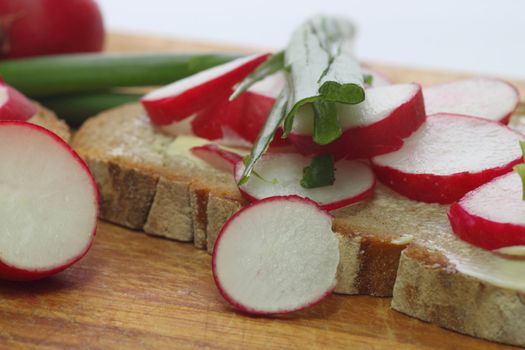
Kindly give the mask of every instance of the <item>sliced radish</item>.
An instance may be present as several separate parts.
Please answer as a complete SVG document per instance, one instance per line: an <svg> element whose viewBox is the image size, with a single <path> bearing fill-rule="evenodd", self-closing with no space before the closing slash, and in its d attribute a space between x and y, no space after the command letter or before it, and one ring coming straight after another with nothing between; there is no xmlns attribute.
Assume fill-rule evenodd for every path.
<svg viewBox="0 0 525 350"><path fill-rule="evenodd" d="M212 265L214 280L222 296L233 306L241 311L254 314L275 314L292 312L314 305L331 294L335 287L339 256L338 241L332 229L332 217L317 206L314 202L295 196L269 198L254 203L242 209L229 219L219 234L214 249Z"/></svg>
<svg viewBox="0 0 525 350"><path fill-rule="evenodd" d="M381 181L398 192L412 199L425 202L450 203L460 199L464 194L496 177L512 170L513 165L520 163L523 159L517 142L525 138L522 134L518 133L499 123L480 118L449 114L437 114L429 117L419 130L404 141L403 147L397 151L372 158L372 164L376 174Z"/></svg>
<svg viewBox="0 0 525 350"><path fill-rule="evenodd" d="M495 179L468 193L458 202L454 203L449 210L449 219L454 232L458 237L479 247L492 250L504 247L525 245L525 202L522 197L522 184L520 176L516 172L512 172Z"/></svg>
<svg viewBox="0 0 525 350"><path fill-rule="evenodd" d="M387 77L381 73L378 72L373 69L366 66L361 66L361 70L363 74L372 76L372 82L371 87L378 87L390 85L392 84L392 81Z"/></svg>
<svg viewBox="0 0 525 350"><path fill-rule="evenodd" d="M258 162L255 168L256 175L252 175L246 184L241 185L239 189L245 198L250 201L254 201L274 196L295 195L311 199L325 210L334 210L360 201L372 194L375 183L375 179L373 173L368 165L358 161L342 160L335 163L335 181L333 185L314 188L304 188L300 184L304 168L310 165L311 159L296 153L266 153ZM215 145L205 145L191 149L193 154L220 170L233 169L236 182L239 182L244 170L244 163L239 155L222 149Z"/></svg>
<svg viewBox="0 0 525 350"><path fill-rule="evenodd" d="M314 126L314 118L312 106L305 106L295 118L292 132L289 136L291 143L295 145L299 152L306 155L331 153L337 159L345 157L352 159L359 158L366 158L396 150L402 146L404 138L413 133L424 121L426 116L421 88L418 84L400 84L367 89L365 101L357 105L338 104L338 116L343 132L341 137L328 145L322 146L314 143L312 137Z"/></svg>
<svg viewBox="0 0 525 350"><path fill-rule="evenodd" d="M479 117L500 122L507 123L511 115L516 108L519 102L519 94L517 89L510 84L502 80L486 78L475 78L461 80L430 86L423 89L426 110L428 114L443 113L460 114Z"/></svg>
<svg viewBox="0 0 525 350"><path fill-rule="evenodd" d="M66 269L86 254L94 240L98 209L98 193L96 185L86 165L71 148L57 136L44 128L29 123L13 121L1 121L0 126L0 161L2 165L0 172L0 219L2 223L0 230L0 277L13 280L31 280L45 277Z"/></svg>
<svg viewBox="0 0 525 350"><path fill-rule="evenodd" d="M36 112L36 108L32 102L17 90L6 84L0 79L0 120L12 120L25 121L32 117Z"/></svg>
<svg viewBox="0 0 525 350"><path fill-rule="evenodd" d="M189 117L222 99L230 93L233 86L244 78L249 74L259 65L266 60L269 54L260 54L234 60L225 64L211 68L153 91L143 97L141 101L153 123L157 125L166 125L175 121L179 121Z"/></svg>

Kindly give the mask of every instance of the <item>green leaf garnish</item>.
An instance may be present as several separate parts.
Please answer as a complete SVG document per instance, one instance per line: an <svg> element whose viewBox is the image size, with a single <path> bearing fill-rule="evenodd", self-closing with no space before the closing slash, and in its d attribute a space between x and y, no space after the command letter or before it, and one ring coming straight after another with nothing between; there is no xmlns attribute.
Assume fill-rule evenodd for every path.
<svg viewBox="0 0 525 350"><path fill-rule="evenodd" d="M314 188L332 185L335 181L334 168L334 163L333 159L331 155L320 155L322 156L317 156L312 159L311 164L303 169L303 177L300 183L302 187L307 188Z"/></svg>
<svg viewBox="0 0 525 350"><path fill-rule="evenodd" d="M363 76L364 84L369 85L367 86L372 86L373 84L373 75L369 74L364 74Z"/></svg>
<svg viewBox="0 0 525 350"><path fill-rule="evenodd" d="M253 171L256 162L257 162L267 149L273 138L277 129L283 121L286 115L288 100L288 90L286 87L277 98L275 103L258 137L249 155L245 161L245 168L241 177L238 183L239 185L243 185L248 181L249 177Z"/></svg>
<svg viewBox="0 0 525 350"><path fill-rule="evenodd" d="M253 85L257 82L283 69L284 69L284 51L280 51L273 54L253 72L249 75L242 81L238 84L235 90L229 98L230 102L231 101L238 97L242 93L249 89Z"/></svg>
<svg viewBox="0 0 525 350"><path fill-rule="evenodd" d="M339 138L342 134L342 130L337 117L337 111L336 104L332 102L321 101L313 102L314 114L314 131L313 138L314 142L320 145L325 145L330 143Z"/></svg>

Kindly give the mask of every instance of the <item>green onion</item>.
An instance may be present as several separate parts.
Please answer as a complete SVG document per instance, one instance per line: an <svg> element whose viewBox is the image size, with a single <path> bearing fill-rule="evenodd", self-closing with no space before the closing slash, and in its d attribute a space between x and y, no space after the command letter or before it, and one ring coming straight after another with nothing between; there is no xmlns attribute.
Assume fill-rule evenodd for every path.
<svg viewBox="0 0 525 350"><path fill-rule="evenodd" d="M320 155L322 156L317 156L312 159L310 166L303 168L303 177L300 183L302 187L307 188L314 188L332 185L335 181L334 170L334 163L333 159L331 155Z"/></svg>
<svg viewBox="0 0 525 350"><path fill-rule="evenodd" d="M307 21L294 31L290 42L285 51L285 65L290 74L290 102L291 108L284 123L284 138L290 133L292 127L293 119L299 108L305 104L321 100L328 102L334 102L350 104L361 103L365 98L363 74L361 72L359 64L353 55L353 42L355 30L351 22L343 19L334 17L318 16Z"/></svg>
<svg viewBox="0 0 525 350"><path fill-rule="evenodd" d="M230 101L234 100L234 99L247 90L253 85L257 82L283 69L284 69L284 53L285 52L281 51L274 54L267 60L263 63L252 73L247 77L240 83L238 85L235 90L230 97Z"/></svg>
<svg viewBox="0 0 525 350"><path fill-rule="evenodd" d="M254 167L256 163L268 148L278 128L282 123L286 115L286 108L288 101L288 89L285 88L277 98L275 103L249 155L245 160L245 169L239 181L239 185L245 184L248 180L253 171Z"/></svg>
<svg viewBox="0 0 525 350"><path fill-rule="evenodd" d="M224 63L241 56L233 54L191 54L169 53L145 53L141 54L79 54L47 56L23 59L0 61L0 75L7 82L28 96L35 98L105 90L117 87L148 86L163 85L191 75L208 68Z"/></svg>
<svg viewBox="0 0 525 350"><path fill-rule="evenodd" d="M59 117L67 122L71 127L78 127L88 118L108 109L124 104L138 101L142 95L130 93L102 92L103 93L82 94L54 97L40 99L40 102L45 106L56 112Z"/></svg>

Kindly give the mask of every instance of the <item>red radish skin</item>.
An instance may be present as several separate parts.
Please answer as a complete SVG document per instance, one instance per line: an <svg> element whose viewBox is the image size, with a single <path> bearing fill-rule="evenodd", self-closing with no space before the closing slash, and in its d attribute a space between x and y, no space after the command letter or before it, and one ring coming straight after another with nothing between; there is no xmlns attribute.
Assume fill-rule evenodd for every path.
<svg viewBox="0 0 525 350"><path fill-rule="evenodd" d="M460 201L453 204L450 208L448 215L453 230L458 237L472 244L482 248L492 250L505 247L525 245L525 202L522 198L522 185L520 176L514 171L493 180L466 194Z"/></svg>
<svg viewBox="0 0 525 350"><path fill-rule="evenodd" d="M249 75L252 71L269 57L267 53L242 58L211 68L184 79L179 80L154 91L144 96L141 100L143 106L154 124L158 126L168 125L176 121L180 121L190 117L201 111L214 105L225 98L231 91L234 85Z"/></svg>
<svg viewBox="0 0 525 350"><path fill-rule="evenodd" d="M447 204L458 200L466 193L495 178L512 170L514 165L522 162L521 152L517 146L518 141L525 138L522 134L518 133L499 123L480 118L449 114L438 114L427 117L427 122L415 133L405 140L404 146L397 151L372 158L372 166L376 175L380 181L406 197L423 202Z"/></svg>
<svg viewBox="0 0 525 350"><path fill-rule="evenodd" d="M342 107L345 112L339 114L340 121L346 117L349 121L346 129L342 121L344 131L340 138L329 144L322 146L314 143L311 135L313 131L313 114L295 116L294 129L289 136L290 141L301 154L308 155L332 154L337 159L345 158L350 159L367 158L397 150L402 146L404 138L416 131L426 118L423 97L420 86L416 84L400 84L367 89L365 102L357 105L346 105ZM305 117L309 119L298 120Z"/></svg>
<svg viewBox="0 0 525 350"><path fill-rule="evenodd" d="M516 87L505 81L491 78L472 78L428 86L423 89L426 109L429 115L439 113L459 114L473 116L501 122L507 124L512 114L517 107L519 102L519 93Z"/></svg>
<svg viewBox="0 0 525 350"><path fill-rule="evenodd" d="M37 111L35 105L26 97L18 91L0 80L0 120L12 120L25 121L35 115Z"/></svg>
<svg viewBox="0 0 525 350"><path fill-rule="evenodd" d="M64 159L59 158L67 154L67 165L63 167L72 166L68 170L75 169L85 178L88 189L83 195L89 193L93 206L90 210L89 217L77 220L76 224L81 221L88 224L89 230L85 232L87 241L85 245L70 258L63 261L52 263L56 266L42 267L22 267L10 261L6 251L2 252L0 260L0 278L17 281L26 281L40 279L53 275L66 269L84 257L92 245L96 234L96 227L99 210L99 195L98 188L86 164L68 144L55 134L42 127L29 123L17 121L0 121L0 134L7 132L11 135L18 132L18 139L26 145L30 145L35 152L46 147L53 150L54 154L39 155L32 154L29 159L44 159L48 162L56 161L56 165L62 166ZM21 247L16 251L28 255L33 259L41 252L26 252L28 243ZM33 239L38 239L44 230L41 225L50 225L48 223L37 222L33 224L38 226L41 232L33 234ZM23 214L21 220L26 222L37 216L35 212ZM67 215L68 207L76 204L70 201L68 205L64 204L63 214ZM53 179L46 179L44 190L53 184ZM24 155L17 153L17 160L12 164L19 164ZM42 168L39 179L48 174L48 169ZM15 193L16 187L9 186L9 193ZM31 193L32 195L43 188L36 187ZM53 197L47 197L47 203L49 206ZM11 164L5 159L1 160L6 164ZM90 197L83 197L89 203ZM38 146L30 144L38 141ZM9 225L4 218L4 226ZM0 242L2 244L6 244L6 240ZM73 176L70 171L67 176ZM46 242L40 242L43 247ZM20 173L19 178L25 175ZM6 142L5 135L2 140ZM62 181L61 187L65 187ZM22 135L27 132L31 134ZM4 184L7 179L3 179ZM61 220L61 225L65 224ZM62 238L67 240L67 236ZM0 250L5 249L0 246ZM54 231L53 235L58 234ZM68 246L63 249L71 248Z"/></svg>
<svg viewBox="0 0 525 350"><path fill-rule="evenodd" d="M375 177L367 164L357 161L343 160L335 163L336 179L333 185L310 189L303 188L300 184L304 168L310 164L310 159L295 153L267 153L261 158L256 166L255 171L259 176L252 175L246 184L239 186L239 190L244 197L251 202L270 197L286 195L297 195L314 201L325 210L333 210L359 202L372 195L375 185ZM235 153L222 149L216 145L206 145L192 148L192 153L209 164L222 171L232 171L237 183L240 181L244 168L242 157Z"/></svg>
<svg viewBox="0 0 525 350"><path fill-rule="evenodd" d="M298 311L316 305L334 292L336 285L336 276L339 259L338 241L331 229L332 216L326 212L313 201L297 196L276 196L257 201L243 208L232 216L225 224L221 230L215 243L212 259L212 270L215 283L220 293L226 301L236 309L242 312L255 315L263 315L286 314ZM260 243L256 241L259 237L267 238L278 233L279 227L274 230L270 227L267 232L254 236L249 240L251 232L244 232L244 230L263 230L270 225L288 225L285 221L289 219L286 215L288 211L298 208L305 213L301 216L301 220L313 221L312 217L316 216L326 222L324 229L331 232L321 239L318 235L312 238L311 234L303 231L290 233L294 227L283 233L289 236L278 245L273 245L272 253L297 240L296 245L303 249L290 249L280 253L270 260L272 264L260 265L254 277L267 278L267 272L277 274L286 268L290 274L289 278L299 278L290 290L284 290L283 293L295 293L292 299L295 305L275 306L282 300L264 300L265 307L250 305L244 300L239 300L239 294L230 289L229 281L224 283L228 260L233 260L235 266L245 270L248 264L244 259L247 249L236 249L223 251L225 245L238 244L241 237L245 239L251 252L264 248L265 242ZM312 278L321 279L320 283L314 283L305 293L315 288L319 289L319 284L324 283L322 291L306 298L296 292L307 282L312 282ZM240 236L238 222L245 219L253 210L258 211L253 218L261 221L261 225L255 225L252 219L246 227L240 227L243 232ZM266 251L260 251L255 254L248 253L251 261L261 262L268 259ZM270 217L260 209L275 204L276 213ZM250 271L240 271L243 279L251 277ZM269 283L279 280L276 275L270 275ZM319 241L312 244L307 244L306 240L314 238ZM272 290L282 288L280 281ZM229 239L228 235L236 235L238 239ZM282 263L281 258L288 260L286 265ZM296 272L297 266L301 269L300 273ZM259 293L262 288L258 288L254 291ZM322 256L322 261L316 262ZM313 224L306 227L311 229ZM309 278L303 277L307 273ZM235 273L240 274L238 269ZM279 236L274 239L283 238ZM301 259L301 263L296 262Z"/></svg>
<svg viewBox="0 0 525 350"><path fill-rule="evenodd" d="M105 34L101 12L95 1L91 0L0 0L0 58L17 58L42 55L102 51Z"/></svg>

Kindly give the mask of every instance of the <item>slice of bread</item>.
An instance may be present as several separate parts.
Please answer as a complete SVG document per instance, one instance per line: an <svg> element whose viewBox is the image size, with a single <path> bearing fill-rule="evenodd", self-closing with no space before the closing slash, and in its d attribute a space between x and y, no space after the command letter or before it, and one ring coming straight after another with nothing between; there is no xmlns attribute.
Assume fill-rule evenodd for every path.
<svg viewBox="0 0 525 350"><path fill-rule="evenodd" d="M509 258L475 248L456 239L451 231L446 214L448 206L425 204L409 200L379 185L373 198L361 203L335 211L334 227L340 241L341 264L339 268L337 292L348 294L366 294L380 296L392 296L392 308L407 314L464 333L504 343L525 346L525 260ZM132 104L105 112L87 121L74 137L73 146L88 163L100 187L101 193L101 215L103 219L137 230L181 241L194 242L195 246L212 251L216 236L226 220L245 204L230 174L220 172L191 156L188 149L200 142L186 137L172 138L157 132L152 126L139 104Z"/></svg>
<svg viewBox="0 0 525 350"><path fill-rule="evenodd" d="M29 122L43 127L55 133L65 141L69 144L71 137L71 133L69 128L67 124L56 116L55 113L36 103L35 104L37 108L37 113L27 121Z"/></svg>

